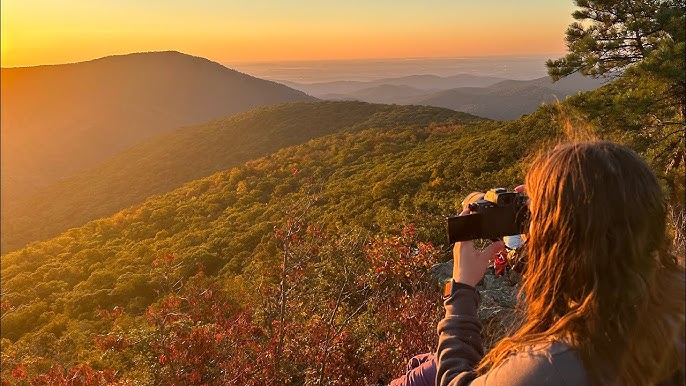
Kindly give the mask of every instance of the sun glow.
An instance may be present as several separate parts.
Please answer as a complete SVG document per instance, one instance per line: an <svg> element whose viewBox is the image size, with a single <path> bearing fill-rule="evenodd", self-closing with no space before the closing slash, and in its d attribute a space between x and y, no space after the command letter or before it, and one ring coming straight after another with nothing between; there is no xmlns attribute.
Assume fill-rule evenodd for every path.
<svg viewBox="0 0 686 386"><path fill-rule="evenodd" d="M384 0L373 3L355 0L344 3L319 2L315 4L302 0L287 2L256 0L249 4L241 2L207 1L190 3L178 0L141 2L130 0L116 2L62 1L37 0L31 1L9 0L2 2L2 67L24 66L82 61L115 54L150 51L175 50L219 61L294 60L482 56L487 55L526 55L564 51L563 31L571 18L572 2L545 2L530 0L515 3L504 0L495 0L486 5L463 4L438 0L417 4Z"/></svg>

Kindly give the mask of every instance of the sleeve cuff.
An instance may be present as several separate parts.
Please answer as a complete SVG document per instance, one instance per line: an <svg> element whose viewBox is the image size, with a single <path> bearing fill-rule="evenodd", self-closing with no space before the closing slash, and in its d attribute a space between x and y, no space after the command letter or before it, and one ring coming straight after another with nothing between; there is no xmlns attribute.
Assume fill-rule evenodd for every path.
<svg viewBox="0 0 686 386"><path fill-rule="evenodd" d="M460 283L455 283L454 285L456 289L453 292L444 302L444 306L446 310L446 316L461 315L472 315L476 316L480 300L480 296L476 288L466 284Z"/></svg>

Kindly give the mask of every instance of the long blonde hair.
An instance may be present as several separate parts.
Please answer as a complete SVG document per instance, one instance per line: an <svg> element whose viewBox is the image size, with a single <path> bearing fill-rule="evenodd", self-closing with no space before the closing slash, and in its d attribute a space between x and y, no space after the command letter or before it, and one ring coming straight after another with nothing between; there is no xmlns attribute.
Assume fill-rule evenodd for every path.
<svg viewBox="0 0 686 386"><path fill-rule="evenodd" d="M658 181L646 163L630 149L614 143L593 141L564 144L538 156L532 163L526 179L527 193L530 199L531 221L529 232L527 270L523 280L520 308L526 310L521 327L509 337L502 340L485 356L477 368L477 372L484 373L502 363L509 356L527 346L552 340L562 340L571 346L582 360L591 384L635 384L646 385L669 381L673 374L683 378L684 358L678 347L684 341L685 283L683 270L669 253L666 235L666 206Z"/></svg>

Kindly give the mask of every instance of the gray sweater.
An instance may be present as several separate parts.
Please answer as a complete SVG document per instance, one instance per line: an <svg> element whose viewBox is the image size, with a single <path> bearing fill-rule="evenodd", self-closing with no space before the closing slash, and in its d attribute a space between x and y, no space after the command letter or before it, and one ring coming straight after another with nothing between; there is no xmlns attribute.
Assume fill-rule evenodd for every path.
<svg viewBox="0 0 686 386"><path fill-rule="evenodd" d="M459 289L455 290L452 296L445 301L446 316L438 325L439 342L437 351L438 365L436 385L443 386L469 385L474 386L517 385L558 385L583 386L588 385L587 377L580 359L568 346L556 341L531 347L512 355L496 368L492 369L486 374L479 377L472 371L484 355L481 336L482 326L477 316L477 311L480 300L478 293L473 287L458 283Z"/></svg>

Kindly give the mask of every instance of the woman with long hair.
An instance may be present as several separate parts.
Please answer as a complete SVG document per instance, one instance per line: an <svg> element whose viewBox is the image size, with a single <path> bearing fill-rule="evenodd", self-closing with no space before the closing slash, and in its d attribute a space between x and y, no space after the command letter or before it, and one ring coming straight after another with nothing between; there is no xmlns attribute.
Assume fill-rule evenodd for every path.
<svg viewBox="0 0 686 386"><path fill-rule="evenodd" d="M532 162L525 183L531 213L527 246L527 266L521 289L520 304L523 314L521 326L484 356L480 322L476 315L479 299L475 286L482 278L492 254L503 246L497 241L480 253L470 241L455 244L452 289L445 301L446 316L439 324L438 366L437 385L639 385L684 384L684 347L685 283L684 270L669 252L669 242L666 232L666 206L659 183L647 164L626 146L604 141L564 144L540 155Z"/></svg>

